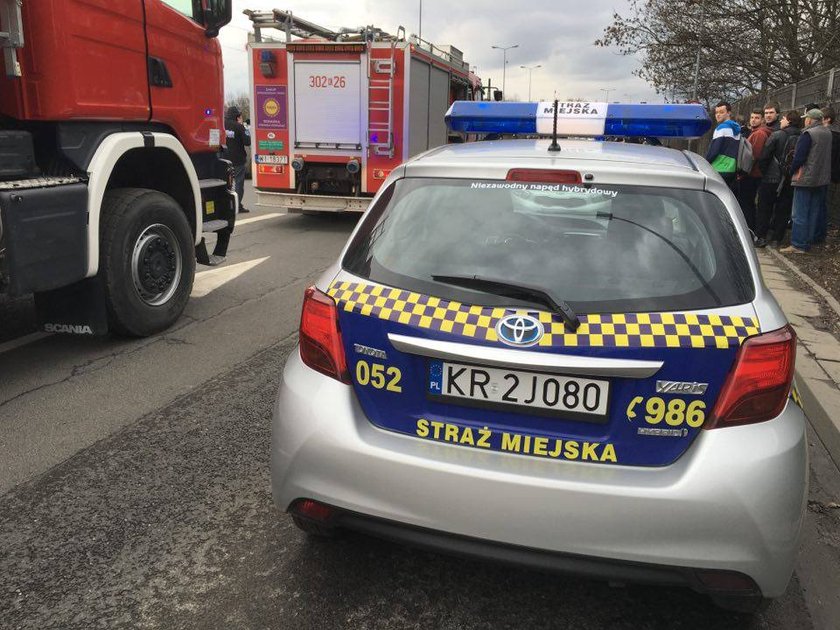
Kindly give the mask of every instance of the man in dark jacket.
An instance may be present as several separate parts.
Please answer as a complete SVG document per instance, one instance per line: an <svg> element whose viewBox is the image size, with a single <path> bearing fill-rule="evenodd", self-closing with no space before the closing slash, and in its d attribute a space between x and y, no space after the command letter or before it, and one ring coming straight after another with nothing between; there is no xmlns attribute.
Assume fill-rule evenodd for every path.
<svg viewBox="0 0 840 630"><path fill-rule="evenodd" d="M251 145L250 134L243 124L241 111L235 106L230 106L227 111L225 121L225 126L227 141L227 146L225 157L231 161L234 171L235 190L239 198L239 213L245 213L250 211L243 205L247 155L246 148Z"/></svg>
<svg viewBox="0 0 840 630"><path fill-rule="evenodd" d="M763 109L764 113L764 121L766 126L770 129L771 133L780 130L781 126L780 127L779 104L770 102L772 103L766 103Z"/></svg>
<svg viewBox="0 0 840 630"><path fill-rule="evenodd" d="M797 111L792 110L785 113L780 120L780 129L774 132L766 142L759 158L759 167L763 175L758 195L757 222L756 235L759 239L757 245L762 247L766 245L769 230L769 239L772 244L780 244L786 231L791 212L793 193L789 179L789 173L785 173L783 168L787 151L793 149L801 132L801 117Z"/></svg>
<svg viewBox="0 0 840 630"><path fill-rule="evenodd" d="M832 137L830 156L830 183L836 183L840 182L840 132L834 124L835 113L833 109L829 107L821 110L823 113L823 120L822 125L827 128L832 133ZM829 195L827 191L825 196L818 216L816 229L814 237L814 244L820 244L825 242L827 234L828 224L828 199Z"/></svg>
<svg viewBox="0 0 840 630"><path fill-rule="evenodd" d="M813 243L818 232L818 224L830 181L831 169L831 149L832 133L822 125L823 113L818 109L810 109L804 116L806 127L798 140L792 166L792 186L794 187L793 222L791 245L779 251L786 253L806 253Z"/></svg>
<svg viewBox="0 0 840 630"><path fill-rule="evenodd" d="M840 183L840 129L835 122L835 110L829 107L822 110L824 115L823 120L823 125L831 131L832 135L831 170L831 183L835 184Z"/></svg>

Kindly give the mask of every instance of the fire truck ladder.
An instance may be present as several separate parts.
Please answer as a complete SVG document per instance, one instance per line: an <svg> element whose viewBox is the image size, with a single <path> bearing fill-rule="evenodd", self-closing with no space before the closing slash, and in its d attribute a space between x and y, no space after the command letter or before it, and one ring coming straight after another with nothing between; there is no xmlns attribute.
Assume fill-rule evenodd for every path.
<svg viewBox="0 0 840 630"><path fill-rule="evenodd" d="M401 25L397 32L397 37L391 40L390 59L376 59L370 58L370 47L369 45L368 90L369 115L368 132L369 147L375 155L394 157L393 116L394 81L396 58L396 43L405 38L405 30ZM384 112L384 119L373 120L372 112ZM373 78L373 74L380 75L386 75L387 78Z"/></svg>

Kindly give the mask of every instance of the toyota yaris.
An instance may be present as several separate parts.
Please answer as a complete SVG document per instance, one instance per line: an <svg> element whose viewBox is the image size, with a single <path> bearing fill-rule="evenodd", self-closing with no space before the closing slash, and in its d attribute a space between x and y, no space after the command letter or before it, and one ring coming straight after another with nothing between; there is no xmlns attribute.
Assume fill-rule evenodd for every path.
<svg viewBox="0 0 840 630"><path fill-rule="evenodd" d="M272 483L275 502L305 531L322 535L345 527L439 549L604 578L684 585L712 596L720 604L744 609L784 593L794 566L807 491L806 424L793 383L796 336L763 281L736 198L703 158L689 152L635 144L557 139L462 143L431 150L393 171L334 265L305 293L298 346L286 363L273 420ZM456 103L448 115L456 131L487 131L489 104ZM702 125L706 114L677 107L667 121L678 115ZM607 135L633 126L628 111Z"/></svg>

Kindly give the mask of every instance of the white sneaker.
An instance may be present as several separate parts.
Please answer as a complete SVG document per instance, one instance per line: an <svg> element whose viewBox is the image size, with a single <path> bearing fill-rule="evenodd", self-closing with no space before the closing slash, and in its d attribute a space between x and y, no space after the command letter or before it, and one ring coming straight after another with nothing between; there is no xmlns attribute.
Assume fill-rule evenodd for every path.
<svg viewBox="0 0 840 630"><path fill-rule="evenodd" d="M226 258L224 256L220 256L213 254L209 254L209 266L217 266L225 262Z"/></svg>

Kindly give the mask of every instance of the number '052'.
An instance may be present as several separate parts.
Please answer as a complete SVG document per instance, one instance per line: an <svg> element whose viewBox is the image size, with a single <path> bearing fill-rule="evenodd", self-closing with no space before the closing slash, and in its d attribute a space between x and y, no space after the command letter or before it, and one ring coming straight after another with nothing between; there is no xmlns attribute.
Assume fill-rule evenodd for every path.
<svg viewBox="0 0 840 630"><path fill-rule="evenodd" d="M365 361L359 361L356 365L355 376L359 385L364 386L370 386L376 389L382 389L393 392L401 393L402 389L400 384L401 378L401 371L397 368L392 366L388 367L377 363L369 363Z"/></svg>

